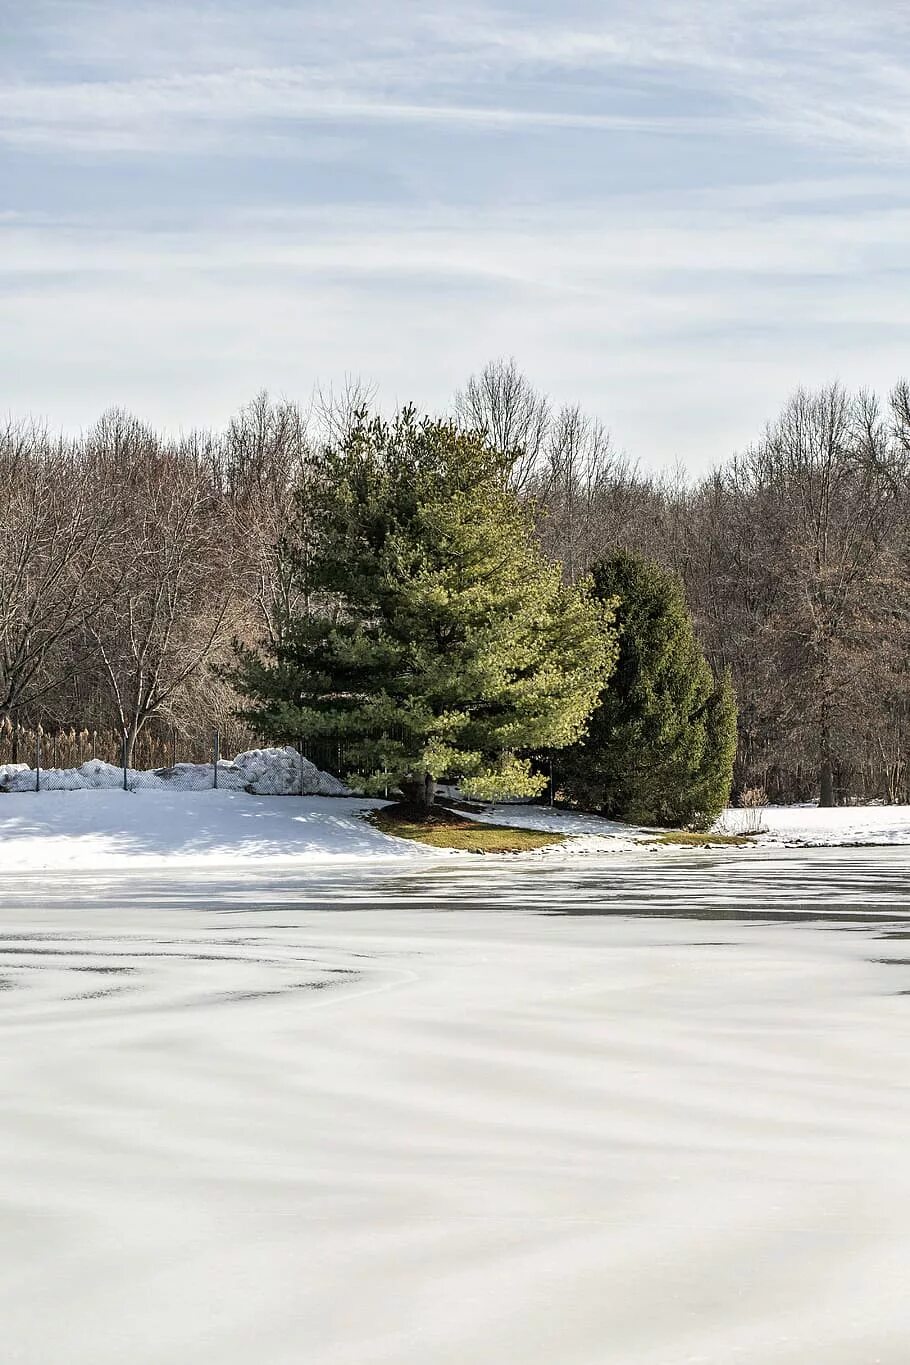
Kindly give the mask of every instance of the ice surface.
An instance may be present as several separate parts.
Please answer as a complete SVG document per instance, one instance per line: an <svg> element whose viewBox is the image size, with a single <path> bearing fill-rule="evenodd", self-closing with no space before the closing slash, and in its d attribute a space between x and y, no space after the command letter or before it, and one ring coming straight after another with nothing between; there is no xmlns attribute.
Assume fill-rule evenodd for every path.
<svg viewBox="0 0 910 1365"><path fill-rule="evenodd" d="M199 882L84 877L6 883L0 963L0 1307L4 1360L38 1365L690 1365L906 1365L907 1349L910 995L907 854L888 850L739 853L664 860L619 858L605 872L524 868L484 860L330 880Z"/></svg>

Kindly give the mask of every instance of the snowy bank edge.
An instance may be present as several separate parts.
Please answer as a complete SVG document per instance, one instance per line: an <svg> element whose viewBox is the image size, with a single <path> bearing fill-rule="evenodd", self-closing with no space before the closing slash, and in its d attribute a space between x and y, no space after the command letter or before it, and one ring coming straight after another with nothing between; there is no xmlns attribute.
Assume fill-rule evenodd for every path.
<svg viewBox="0 0 910 1365"><path fill-rule="evenodd" d="M0 798L0 875L51 875L61 873L161 874L173 871L228 874L241 880L244 874L376 866L417 868L475 859L478 854L436 848L390 837L361 817L387 803L363 798L259 796L240 791L181 791L172 789L143 790L126 796L122 790L34 793ZM683 854L687 851L656 842L659 832L629 827L597 817L543 807L508 805L473 814L479 820L563 835L565 841L524 853L494 855L510 865L607 861L621 855ZM868 807L818 813L816 808L779 808L764 813L769 829L736 853L779 847L848 847L858 845L910 845L910 807Z"/></svg>

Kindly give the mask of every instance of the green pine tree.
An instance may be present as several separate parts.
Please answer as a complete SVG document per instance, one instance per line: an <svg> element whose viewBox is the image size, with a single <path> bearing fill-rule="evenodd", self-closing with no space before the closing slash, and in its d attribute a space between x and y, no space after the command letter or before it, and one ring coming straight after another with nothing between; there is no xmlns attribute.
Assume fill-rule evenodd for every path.
<svg viewBox="0 0 910 1365"><path fill-rule="evenodd" d="M621 635L617 667L592 718L588 736L565 753L560 760L560 781L570 799L616 818L650 825L707 827L725 806L729 798L736 741L736 706L729 675L717 683L697 641L679 579L656 565L623 551L593 569L594 593L603 601L618 601L616 620Z"/></svg>
<svg viewBox="0 0 910 1365"><path fill-rule="evenodd" d="M693 785L691 807L696 814L690 819L693 824L707 826L722 812L729 802L737 745L737 726L738 716L735 693L729 669L727 668L716 683L706 702L704 711L705 739L704 757L699 772L698 782Z"/></svg>
<svg viewBox="0 0 910 1365"><path fill-rule="evenodd" d="M615 661L616 642L611 605L596 601L587 589L564 586L559 566L543 557L535 544L528 513L508 486L508 465L477 435L406 410L391 424L364 416L341 446L323 451L307 491L305 548L297 558L310 610L286 622L280 642L265 656L244 651L237 681L252 704L244 714L267 736L332 738L342 746L348 779L365 792L400 787L415 804L430 805L438 778L458 778L465 793L483 797L538 794L546 784L526 755L537 749L570 745L579 738Z"/></svg>

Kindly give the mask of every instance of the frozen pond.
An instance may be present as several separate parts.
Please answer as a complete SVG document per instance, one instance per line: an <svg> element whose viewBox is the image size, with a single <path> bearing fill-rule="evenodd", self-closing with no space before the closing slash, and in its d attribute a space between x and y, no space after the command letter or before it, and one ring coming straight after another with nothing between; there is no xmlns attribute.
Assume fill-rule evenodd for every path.
<svg viewBox="0 0 910 1365"><path fill-rule="evenodd" d="M22 1365L681 1365L906 1365L910 1352L906 1294L910 1270L910 852L879 850L655 856L564 868L481 861L456 868L268 880L8 879L0 890L0 1312L4 1359Z"/></svg>

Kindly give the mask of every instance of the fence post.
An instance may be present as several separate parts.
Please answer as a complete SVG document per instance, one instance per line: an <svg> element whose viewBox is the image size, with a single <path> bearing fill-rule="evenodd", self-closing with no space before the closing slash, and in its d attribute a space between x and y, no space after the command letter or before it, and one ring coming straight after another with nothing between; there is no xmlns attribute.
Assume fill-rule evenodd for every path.
<svg viewBox="0 0 910 1365"><path fill-rule="evenodd" d="M177 739L177 731L176 727L172 727L172 762L171 766L175 767L177 763L177 752L178 748Z"/></svg>
<svg viewBox="0 0 910 1365"><path fill-rule="evenodd" d="M40 792L41 762L41 741L40 730L36 732L35 741L35 756L36 784L35 788L36 792Z"/></svg>
<svg viewBox="0 0 910 1365"><path fill-rule="evenodd" d="M218 765L220 757L220 732L216 730L213 737L213 789L218 789Z"/></svg>
<svg viewBox="0 0 910 1365"><path fill-rule="evenodd" d="M122 758L123 780L123 789L125 792L129 790L128 781L128 739L125 732L122 739Z"/></svg>
<svg viewBox="0 0 910 1365"><path fill-rule="evenodd" d="M304 775L304 770L303 765L304 759L302 743L300 740L296 745L299 762L298 795L303 797Z"/></svg>
<svg viewBox="0 0 910 1365"><path fill-rule="evenodd" d="M553 774L553 755L551 749L548 754L549 764L549 804L552 808L555 802L555 798Z"/></svg>

